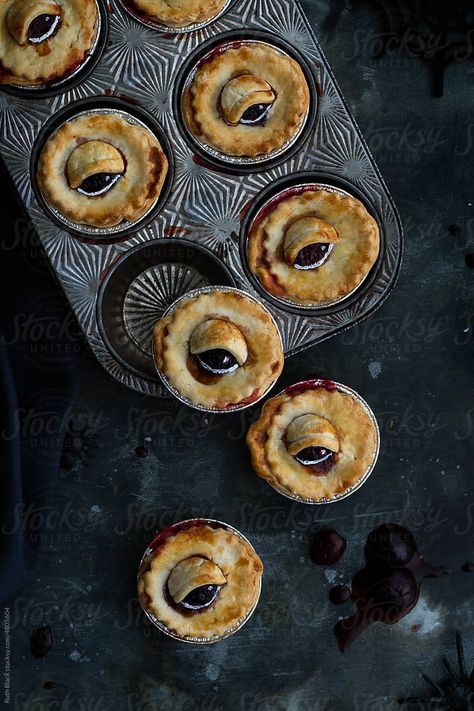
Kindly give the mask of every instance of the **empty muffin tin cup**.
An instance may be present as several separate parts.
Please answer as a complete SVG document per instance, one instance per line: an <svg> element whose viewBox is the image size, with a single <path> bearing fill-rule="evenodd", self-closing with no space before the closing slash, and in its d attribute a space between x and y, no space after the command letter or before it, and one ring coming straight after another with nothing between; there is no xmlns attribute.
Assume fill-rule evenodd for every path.
<svg viewBox="0 0 474 711"><path fill-rule="evenodd" d="M353 486L348 488L342 493L330 498L312 499L305 499L289 492L265 480L267 484L280 494L288 499L304 504L315 505L324 505L338 502L348 497L360 489L366 482L372 473L376 465L380 449L380 432L376 418L372 410L365 400L355 391L349 387L338 382L321 380L323 388L325 382L329 382L336 389L340 392L349 395L354 398L365 411L371 420L376 436L376 446L373 452L373 457L371 462L362 476ZM297 389L299 386L303 389L306 384L316 382L313 380L309 380L299 382L289 387ZM287 394L288 388L277 394L277 397Z"/></svg>
<svg viewBox="0 0 474 711"><path fill-rule="evenodd" d="M155 382L159 379L154 363L152 349L152 336L154 324L175 301L189 290L210 285L234 285L234 279L229 269L208 249L186 239L159 239L143 243L127 251L111 265L100 286L97 304L97 321L100 334L108 350L118 363L129 372Z"/></svg>
<svg viewBox="0 0 474 711"><path fill-rule="evenodd" d="M230 405L225 408L209 408L192 402L189 398L183 397L177 389L172 385L167 377L156 365L156 360L153 345L153 355L157 372L161 380L170 393L178 400L184 404L194 409L205 412L216 414L234 413L254 406L264 398L270 392L278 378L275 378L258 398L252 401L241 404ZM164 312L163 317L170 315L181 303L200 295L216 292L232 292L241 295L259 305L268 315L271 319L278 334L283 353L283 346L280 331L276 322L272 315L259 299L239 289L231 287L219 287L204 287L190 291L176 301Z"/></svg>
<svg viewBox="0 0 474 711"><path fill-rule="evenodd" d="M147 608L145 595L141 589L141 577L148 569L152 558L156 550L166 539L182 530L186 530L198 526L209 526L216 529L221 528L237 536L243 541L255 552L253 546L243 534L232 526L219 520L197 517L176 523L160 531L153 539L142 556L138 570L137 579L138 597L142 608L146 616L155 628L172 639L190 644L203 645L213 644L223 640L239 631L248 621L254 612L258 604L260 596L262 583L262 579L260 575L258 595L255 603L244 618L240 619L238 623L221 635L209 637L199 637L181 636L168 627L155 617L153 613Z"/></svg>

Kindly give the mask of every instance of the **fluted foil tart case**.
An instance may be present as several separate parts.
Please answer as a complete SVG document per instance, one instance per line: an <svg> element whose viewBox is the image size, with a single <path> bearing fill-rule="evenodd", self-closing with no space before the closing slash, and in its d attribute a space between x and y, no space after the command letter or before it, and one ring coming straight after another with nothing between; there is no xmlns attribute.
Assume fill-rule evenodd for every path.
<svg viewBox="0 0 474 711"><path fill-rule="evenodd" d="M159 239L183 239L207 248L227 266L237 287L258 298L269 308L279 327L286 357L345 330L373 313L388 296L398 276L403 248L403 232L395 205L340 91L331 70L297 0L236 0L218 19L197 30L182 34L162 33L133 19L118 1L105 4L99 0L108 13L108 38L101 60L84 79L54 96L32 98L30 92L0 90L0 152L28 211L48 259L97 359L117 381L143 394L162 397L168 392L158 380L136 372L132 363L118 359L105 340L99 326L98 299L100 285L117 259L133 248ZM83 110L97 106L97 96L113 96L123 112L141 111L151 115L171 144L174 166L170 196L147 224L130 226L130 232L119 234L72 234L65 225L59 224L38 200L30 173L31 154L45 124L62 109ZM260 290L245 265L245 235L240 234L242 220L255 201L278 180L291 180L299 173L309 174L308 180L341 188L361 198L381 227L381 255L369 279L349 298L328 307L302 310L275 301ZM187 134L180 115L178 87L196 53L239 36L291 49L293 55L303 57L314 81L312 105L317 111L293 146L269 163L225 167L209 156L206 160Z"/></svg>
<svg viewBox="0 0 474 711"><path fill-rule="evenodd" d="M380 435L380 431L376 417L368 403L353 389L343 384L331 381L332 385L340 392L349 395L354 398L365 411L370 419L377 437L376 446L373 453L373 459L361 478L352 486L348 488L342 493L329 498L314 499L301 497L291 493L273 483L267 481L267 484L277 492L286 498L302 504L317 505L323 505L338 502L348 497L360 489L366 482L374 470L379 456L381 439ZM305 381L291 385L290 388L296 388L300 385L304 387ZM285 389L274 396L278 397L285 394Z"/></svg>
<svg viewBox="0 0 474 711"><path fill-rule="evenodd" d="M248 539L239 531L231 525L215 519L203 518L198 517L175 523L159 532L158 532L145 551L140 562L137 575L137 585L139 581L142 573L146 570L149 559L159 545L160 538L164 536L172 535L185 527L191 527L194 525L208 525L214 528L222 528L232 533L240 538L254 550L252 545ZM146 616L153 626L164 634L176 640L190 644L209 645L223 640L239 631L248 621L253 614L258 604L261 592L262 582L262 577L260 577L258 596L256 602L243 619L236 625L225 633L221 635L213 637L203 638L179 636L154 616L152 612L145 606L139 596L139 601Z"/></svg>

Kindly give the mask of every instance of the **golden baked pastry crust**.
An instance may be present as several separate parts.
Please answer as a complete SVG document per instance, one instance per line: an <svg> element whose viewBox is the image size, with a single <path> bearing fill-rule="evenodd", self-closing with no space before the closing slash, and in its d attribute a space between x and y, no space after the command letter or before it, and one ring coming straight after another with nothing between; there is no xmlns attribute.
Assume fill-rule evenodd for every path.
<svg viewBox="0 0 474 711"><path fill-rule="evenodd" d="M211 409L224 409L258 400L279 376L283 368L284 358L279 332L269 313L259 304L244 294L216 289L184 300L167 316L158 321L154 329L154 352L156 365L179 394L196 405ZM200 324L211 319L227 321L237 327L247 343L248 355L246 362L235 371L209 379L202 378L190 358L190 342L192 335Z"/></svg>
<svg viewBox="0 0 474 711"><path fill-rule="evenodd" d="M177 28L186 27L190 25L197 24L205 22L220 13L228 0L131 0L130 4L137 9L140 14L144 14L152 20L170 27Z"/></svg>
<svg viewBox="0 0 474 711"><path fill-rule="evenodd" d="M296 303L306 305L335 301L347 296L363 282L378 257L380 246L379 226L362 203L353 197L322 189L306 191L298 195L282 199L249 234L248 247L248 262L250 269L269 293ZM318 218L334 228L337 234L332 251L322 266L307 270L296 269L285 261L284 246L285 234L297 220L309 217ZM327 237L316 241L333 241Z"/></svg>
<svg viewBox="0 0 474 711"><path fill-rule="evenodd" d="M275 487L293 496L316 502L341 495L361 481L368 470L374 463L378 449L378 433L370 415L355 397L345 392L319 387L294 395L284 393L268 400L263 408L259 419L248 429L247 440L255 472ZM308 414L318 415L328 421L336 431L339 448L333 465L326 474L317 474L310 468L300 463L288 452L286 438L287 429L295 419Z"/></svg>
<svg viewBox="0 0 474 711"><path fill-rule="evenodd" d="M141 601L159 621L171 631L181 637L196 638L210 638L223 635L235 629L247 616L257 603L260 591L263 565L253 548L237 535L222 528L212 528L208 526L198 526L179 532L165 540L152 555L148 569L139 576L138 588ZM170 605L166 597L165 586L174 568L182 561L193 556L201 556L211 561L218 566L225 576L227 583L222 586L214 603L208 608L191 616L184 615Z"/></svg>
<svg viewBox="0 0 474 711"><path fill-rule="evenodd" d="M132 222L141 218L159 198L168 170L168 160L158 140L149 130L131 123L119 114L92 114L78 117L64 124L48 139L42 151L38 164L37 181L46 199L67 218L75 223L102 228L115 226L126 220ZM70 187L67 168L69 159L77 147L88 142L98 142L109 144L118 150L123 157L126 169L119 181L105 194L95 197L85 195Z"/></svg>
<svg viewBox="0 0 474 711"><path fill-rule="evenodd" d="M309 88L303 71L297 62L269 45L258 43L248 43L238 47L230 48L204 63L197 71L192 83L186 90L183 102L184 117L190 131L201 141L227 155L253 157L270 154L283 147L285 143L295 135L308 113L310 102ZM231 125L225 120L219 101L225 86L237 76L253 76L268 84L277 96L262 125Z"/></svg>
<svg viewBox="0 0 474 711"><path fill-rule="evenodd" d="M97 17L97 6L95 0L61 0L49 4L56 5L61 18L60 27L52 37L44 42L20 44L10 32L8 26L8 16L10 12L14 13L20 0L0 0L0 83L7 83L17 85L40 85L60 80L72 69L84 61L95 40Z"/></svg>

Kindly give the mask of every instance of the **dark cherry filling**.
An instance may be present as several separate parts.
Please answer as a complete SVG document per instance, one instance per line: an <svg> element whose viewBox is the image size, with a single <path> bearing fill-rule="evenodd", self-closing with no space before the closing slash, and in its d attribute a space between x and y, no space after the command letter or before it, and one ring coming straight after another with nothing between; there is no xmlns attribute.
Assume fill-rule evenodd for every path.
<svg viewBox="0 0 474 711"><path fill-rule="evenodd" d="M165 590L165 596L169 605L178 611L185 615L192 615L203 611L209 607L215 602L221 587L220 585L207 585L196 588L190 593L180 602L176 603L169 592L167 584Z"/></svg>
<svg viewBox="0 0 474 711"><path fill-rule="evenodd" d="M60 16L56 15L42 14L35 18L30 24L28 30L28 40L32 43L38 43L48 40L58 30L60 23Z"/></svg>
<svg viewBox="0 0 474 711"><path fill-rule="evenodd" d="M335 462L336 454L330 450L322 447L307 447L299 452L295 457L296 460L303 465L313 468L318 473L324 473L328 472Z"/></svg>
<svg viewBox="0 0 474 711"><path fill-rule="evenodd" d="M271 107L271 104L256 104L249 107L244 113L240 121L241 124L248 125L257 125L263 123Z"/></svg>
<svg viewBox="0 0 474 711"><path fill-rule="evenodd" d="M118 181L121 177L121 174L97 173L85 179L77 190L79 192L88 196L97 196L108 192Z"/></svg>
<svg viewBox="0 0 474 711"><path fill-rule="evenodd" d="M230 373L237 369L239 365L237 361L233 355L224 349L213 349L194 356L195 359L199 365L205 370L214 374L219 375Z"/></svg>
<svg viewBox="0 0 474 711"><path fill-rule="evenodd" d="M307 246L300 251L297 256L294 264L295 268L305 270L317 268L325 262L332 250L334 245L327 243L316 243Z"/></svg>
<svg viewBox="0 0 474 711"><path fill-rule="evenodd" d="M215 601L221 586L215 585L205 585L195 589L184 598L178 605L181 605L188 609L199 610L208 607Z"/></svg>

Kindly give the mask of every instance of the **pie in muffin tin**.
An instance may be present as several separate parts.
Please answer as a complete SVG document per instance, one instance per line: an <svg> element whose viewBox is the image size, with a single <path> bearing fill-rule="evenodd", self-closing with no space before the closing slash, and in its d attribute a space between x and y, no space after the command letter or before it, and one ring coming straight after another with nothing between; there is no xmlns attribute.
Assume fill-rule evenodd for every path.
<svg viewBox="0 0 474 711"><path fill-rule="evenodd" d="M126 12L131 15L134 19L148 27L162 32L180 34L200 30L223 15L230 6L234 0L119 0Z"/></svg>
<svg viewBox="0 0 474 711"><path fill-rule="evenodd" d="M37 138L31 158L32 183L39 201L52 219L74 235L102 239L120 237L137 230L154 217L167 201L173 178L173 153L167 136L151 115L136 106L126 106L123 101L114 97L99 97L93 101L85 100L76 102L52 117Z"/></svg>
<svg viewBox="0 0 474 711"><path fill-rule="evenodd" d="M280 38L275 39L265 33L248 33L244 31L236 38L235 33L225 33L190 56L184 65L177 80L175 111L180 117L187 142L210 164L225 170L240 172L252 172L263 169L290 156L304 140L315 121L317 108L317 93L313 74L306 61L295 49Z"/></svg>
<svg viewBox="0 0 474 711"><path fill-rule="evenodd" d="M105 7L97 0L64 0L60 2L44 0L33 2L29 0L6 0L0 4L0 83L5 90L25 96L47 96L67 89L81 79L95 67L104 49L107 36L108 19Z"/></svg>

